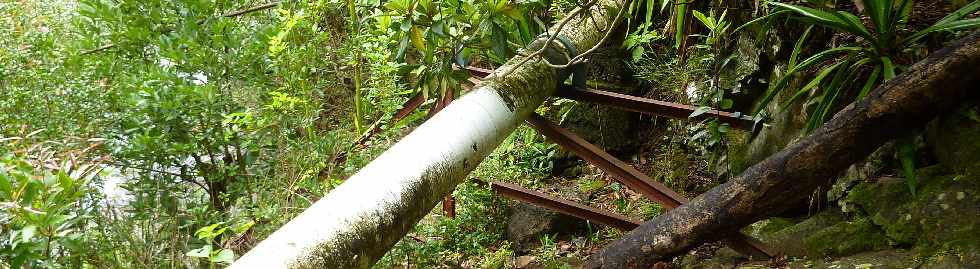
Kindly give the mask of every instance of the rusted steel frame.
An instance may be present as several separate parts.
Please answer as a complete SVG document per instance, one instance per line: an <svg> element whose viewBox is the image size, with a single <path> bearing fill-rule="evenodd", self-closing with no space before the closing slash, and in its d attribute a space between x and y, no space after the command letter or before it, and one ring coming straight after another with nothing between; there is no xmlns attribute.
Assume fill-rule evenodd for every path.
<svg viewBox="0 0 980 269"><path fill-rule="evenodd" d="M537 191L527 189L514 184L499 182L490 182L492 190L500 195L518 200L527 203L543 207L565 214L573 216L616 228L623 231L629 231L639 226L640 222L630 219L622 215L594 208L548 195Z"/></svg>
<svg viewBox="0 0 980 269"><path fill-rule="evenodd" d="M662 184L651 179L641 172L567 130L558 126L539 115L533 113L525 120L531 127L564 148L571 151L581 158L598 167L605 172L611 174L616 180L630 188L639 192L649 199L656 201L668 208L672 209L688 201L686 198Z"/></svg>
<svg viewBox="0 0 980 269"><path fill-rule="evenodd" d="M690 119L689 116L698 108L694 106L639 97L607 91L588 89L577 89L565 84L560 84L555 96L578 101L612 106L620 109L652 115L662 116L680 119ZM736 129L751 130L755 123L752 117L729 112L712 109L692 119L701 120L711 118L716 118L723 123L727 123ZM470 72L471 76L479 79L491 74L493 70L473 67L465 67L464 69Z"/></svg>
<svg viewBox="0 0 980 269"><path fill-rule="evenodd" d="M680 119L689 119L689 116L698 108L695 106L675 103L639 97L607 91L587 89L575 89L570 86L564 84L559 86L556 96L573 100L612 106L620 109L653 115L663 116ZM751 117L734 113L716 110L712 109L694 118L696 120L701 120L711 118L716 118L723 123L727 123L736 128L746 130L751 130L755 122Z"/></svg>
<svg viewBox="0 0 980 269"><path fill-rule="evenodd" d="M641 172L567 130L556 125L538 114L531 114L525 121L533 128L556 143L609 174L619 182L666 207L668 210L673 209L688 202L687 198L679 194L662 184L650 178ZM756 257L774 257L775 253L758 240L738 233L725 241L735 250L746 255Z"/></svg>
<svg viewBox="0 0 980 269"><path fill-rule="evenodd" d="M470 66L465 67L461 67L457 65L452 66L456 69L466 70L472 75L470 76L476 77L479 79L481 79L493 73L493 70L489 69L482 68Z"/></svg>

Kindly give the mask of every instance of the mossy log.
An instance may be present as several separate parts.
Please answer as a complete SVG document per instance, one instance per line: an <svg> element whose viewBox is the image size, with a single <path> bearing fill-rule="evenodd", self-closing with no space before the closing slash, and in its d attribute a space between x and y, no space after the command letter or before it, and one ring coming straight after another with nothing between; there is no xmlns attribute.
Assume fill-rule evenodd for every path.
<svg viewBox="0 0 980 269"><path fill-rule="evenodd" d="M650 268L655 262L668 259L706 242L728 237L747 225L782 212L804 200L818 187L826 184L853 163L866 157L885 142L924 126L928 121L970 95L976 95L980 86L980 31L952 43L949 47L934 53L899 76L883 84L863 99L844 108L822 127L800 141L751 167L734 179L701 195L691 202L645 223L590 257L584 268Z"/></svg>
<svg viewBox="0 0 980 269"><path fill-rule="evenodd" d="M234 263L230 268L368 268L378 260L444 197L448 194L537 107L554 91L561 78L560 72L538 59L533 59L520 66L523 57L515 57L497 70L498 74L509 74L503 77L493 76L431 118L339 186L264 240ZM585 15L576 16L560 31L580 52L598 44L605 33L617 24L616 15L623 3L613 0L598 0ZM566 59L556 49L544 54L551 59ZM532 51L544 45L545 39L539 39L530 46ZM550 34L559 32L557 26L550 29Z"/></svg>

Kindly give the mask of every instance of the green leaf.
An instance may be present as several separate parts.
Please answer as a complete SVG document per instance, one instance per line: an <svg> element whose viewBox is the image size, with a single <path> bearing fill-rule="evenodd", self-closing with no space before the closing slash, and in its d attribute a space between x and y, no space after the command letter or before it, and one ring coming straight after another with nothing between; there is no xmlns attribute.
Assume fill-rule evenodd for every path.
<svg viewBox="0 0 980 269"><path fill-rule="evenodd" d="M10 178L7 173L3 172L5 171L0 171L0 194L0 198L9 199L12 195L12 191L13 185Z"/></svg>
<svg viewBox="0 0 980 269"><path fill-rule="evenodd" d="M798 39L796 43L789 59L788 65L787 69L793 69L796 65L799 54L801 52L804 42L806 41L814 26L810 25L805 31L802 36Z"/></svg>
<svg viewBox="0 0 980 269"><path fill-rule="evenodd" d="M790 10L781 10L774 12L758 18L749 21L736 28L733 32L734 33L739 31L746 27L753 25L758 22L772 18L777 16L780 15L791 12Z"/></svg>
<svg viewBox="0 0 980 269"><path fill-rule="evenodd" d="M22 195L21 203L27 205L31 205L35 197L38 193L42 187L42 183L36 180L28 180Z"/></svg>
<svg viewBox="0 0 980 269"><path fill-rule="evenodd" d="M881 72L882 68L880 65L875 67L875 68L871 74L868 78L858 95L856 100L860 100L869 93L871 89L875 87L877 80Z"/></svg>
<svg viewBox="0 0 980 269"><path fill-rule="evenodd" d="M834 70L842 64L842 62L839 62L823 69L821 71L818 75L807 84L799 90L783 106L780 110L784 110L787 108L800 98L801 98L808 92L818 85Z"/></svg>
<svg viewBox="0 0 980 269"><path fill-rule="evenodd" d="M715 27L713 20L711 18L707 18L704 14L696 10L692 10L692 13L695 18L703 24L706 28L710 29L714 29Z"/></svg>
<svg viewBox="0 0 980 269"><path fill-rule="evenodd" d="M195 235L200 239L205 239L214 238L217 234L214 233L214 229L215 229L220 225L223 223L221 222L206 226L199 229L195 232Z"/></svg>
<svg viewBox="0 0 980 269"><path fill-rule="evenodd" d="M234 227L233 230L235 234L241 234L245 232L257 223L254 220L250 220L250 221L239 224Z"/></svg>
<svg viewBox="0 0 980 269"><path fill-rule="evenodd" d="M230 264L234 261L235 257L234 253L232 250L228 249L221 249L217 254L211 257L210 256L210 261L214 263L217 263Z"/></svg>
<svg viewBox="0 0 980 269"><path fill-rule="evenodd" d="M949 31L969 29L980 27L980 18L976 18L961 20L962 18L975 12L980 9L980 0L976 0L968 4L953 12L941 19L931 26L927 28L915 33L902 41L905 45L915 42L929 34L942 31Z"/></svg>
<svg viewBox="0 0 980 269"><path fill-rule="evenodd" d="M677 4L675 24L675 39L674 48L679 49L682 42L685 37L684 34L684 26L686 14L687 4L686 2L682 2Z"/></svg>
<svg viewBox="0 0 980 269"><path fill-rule="evenodd" d="M720 107L722 109L729 109L733 107L734 101L731 99L726 99L728 98L721 100Z"/></svg>
<svg viewBox="0 0 980 269"><path fill-rule="evenodd" d="M935 23L934 25L941 25L953 22L973 13L980 10L980 0L977 0L965 5L959 9L949 14Z"/></svg>
<svg viewBox="0 0 980 269"><path fill-rule="evenodd" d="M865 7L865 12L870 18L878 35L883 35L883 32L888 30L890 26L890 19L892 4L892 0L862 0Z"/></svg>
<svg viewBox="0 0 980 269"><path fill-rule="evenodd" d="M711 109L711 107L705 106L699 106L701 107L697 107L689 116L689 118L694 118L699 116L710 111Z"/></svg>
<svg viewBox="0 0 980 269"><path fill-rule="evenodd" d="M646 11L644 19L648 26L653 24L652 20L654 11L654 8L656 0L646 0Z"/></svg>
<svg viewBox="0 0 980 269"><path fill-rule="evenodd" d="M890 27L891 30L894 31L898 29L903 29L906 27L912 11L913 5L912 0L901 0L902 2L898 6L897 13L898 19L892 18L892 24Z"/></svg>
<svg viewBox="0 0 980 269"><path fill-rule="evenodd" d="M642 57L645 51L644 47L642 46L637 46L631 49L631 57L634 62L640 60Z"/></svg>
<svg viewBox="0 0 980 269"><path fill-rule="evenodd" d="M916 195L917 180L915 172L915 167L916 145L914 140L914 136L906 136L899 139L896 143L898 147L896 154L901 164L903 173L906 178L906 183L912 195Z"/></svg>
<svg viewBox="0 0 980 269"><path fill-rule="evenodd" d="M211 245L205 245L200 248L196 249L194 249L186 253L185 255L190 257L205 258L209 258L211 253L212 247Z"/></svg>
<svg viewBox="0 0 980 269"><path fill-rule="evenodd" d="M37 230L37 226L33 225L29 225L21 229L21 242L25 243L30 241L34 236L35 235Z"/></svg>
<svg viewBox="0 0 980 269"><path fill-rule="evenodd" d="M796 73L812 65L827 59L836 54L848 52L855 52L864 49L860 47L840 47L823 51L812 56L804 60L793 68L788 70L769 90L756 109L752 114L756 115L763 110L774 97L777 94L784 89L790 78Z"/></svg>
<svg viewBox="0 0 980 269"><path fill-rule="evenodd" d="M838 68L834 77L824 90L824 92L821 96L821 99L815 111L809 118L805 131L808 133L819 127L824 121L825 116L831 108L842 89L842 85L845 80L845 78L848 74L846 68ZM850 63L844 62L842 66Z"/></svg>
<svg viewBox="0 0 980 269"><path fill-rule="evenodd" d="M894 78L896 76L895 72L895 68L890 58L888 57L881 57L880 59L881 61L884 73L884 81L890 80Z"/></svg>
<svg viewBox="0 0 980 269"><path fill-rule="evenodd" d="M858 70L864 65L872 61L868 57L854 62L847 61L841 66L846 66L851 65L847 68L839 68L832 81L825 91L819 104L814 114L810 117L806 131L809 132L814 130L823 125L835 103L841 92L848 88L852 80L856 75Z"/></svg>
<svg viewBox="0 0 980 269"><path fill-rule="evenodd" d="M522 42L528 43L532 41L533 39L533 35L530 29L530 25L526 19L526 18L522 17L518 22L518 28L521 38Z"/></svg>
<svg viewBox="0 0 980 269"><path fill-rule="evenodd" d="M776 2L767 2L770 4L792 11L817 24L858 35L870 39L874 38L867 29L860 23L860 19L854 15L849 13L840 11L834 12L829 12L811 8L789 4Z"/></svg>
<svg viewBox="0 0 980 269"><path fill-rule="evenodd" d="M396 60L400 60L404 59L405 53L409 44L409 39L408 35L404 35L399 44L398 49L396 54L395 55Z"/></svg>
<svg viewBox="0 0 980 269"><path fill-rule="evenodd" d="M508 58L508 50L507 39L505 31L495 23L492 23L491 34L491 43L494 53L499 59L504 60Z"/></svg>
<svg viewBox="0 0 980 269"><path fill-rule="evenodd" d="M410 33L412 44L417 50L421 52L428 53L426 46L425 40L423 34L423 32L417 27L412 27Z"/></svg>

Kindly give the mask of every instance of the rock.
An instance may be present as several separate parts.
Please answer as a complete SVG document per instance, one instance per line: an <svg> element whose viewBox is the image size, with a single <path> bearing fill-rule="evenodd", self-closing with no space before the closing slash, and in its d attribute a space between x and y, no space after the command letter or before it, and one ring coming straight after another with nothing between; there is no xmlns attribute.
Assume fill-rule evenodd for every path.
<svg viewBox="0 0 980 269"><path fill-rule="evenodd" d="M760 50L756 45L755 36L745 32L741 32L737 34L736 49L733 53L736 57L732 65L722 69L718 79L719 87L726 89L736 94L740 92L742 87L742 81L752 74L758 71L760 58Z"/></svg>
<svg viewBox="0 0 980 269"><path fill-rule="evenodd" d="M577 218L561 214L539 207L522 203L518 203L513 207L512 212L507 229L507 237L514 245L514 250L519 253L525 253L536 246L539 242L539 238L544 235L552 235L557 234L559 238L565 237L585 230L585 221Z"/></svg>
<svg viewBox="0 0 980 269"><path fill-rule="evenodd" d="M633 147L636 142L636 128L638 117L634 113L608 106L586 103L580 103L571 108L561 125L586 140L611 153L620 153L634 151Z"/></svg>
<svg viewBox="0 0 980 269"><path fill-rule="evenodd" d="M559 110L556 116L550 113L552 120L560 123L564 127L588 141L611 153L630 153L635 150L634 144L639 143L636 128L638 119L635 113L608 106L580 102L572 106L564 116ZM628 54L621 46L616 45L602 47L589 57L588 67L589 79L597 80L604 82L600 90L632 95L637 93L637 87L633 87L632 73L623 62L622 56Z"/></svg>
<svg viewBox="0 0 980 269"><path fill-rule="evenodd" d="M807 120L807 114L801 102L796 102L787 106L787 103L798 88L806 82L800 79L791 79L786 89L777 94L769 104L765 107L766 112L771 118L759 123L760 130L750 140L744 160L746 164L751 165L757 163L793 143L801 137ZM780 70L786 70L782 66Z"/></svg>
<svg viewBox="0 0 980 269"><path fill-rule="evenodd" d="M516 269L517 268L527 268L530 264L532 262L537 258L533 256L521 256L516 258L514 264Z"/></svg>
<svg viewBox="0 0 980 269"><path fill-rule="evenodd" d="M804 239L845 220L840 212L835 210L827 210L796 224L782 229L770 234L762 233L758 235L760 239L767 243L774 249L778 250L785 255L802 257L816 252L810 251L804 241ZM780 218L774 218L778 220L785 220Z"/></svg>
<svg viewBox="0 0 980 269"><path fill-rule="evenodd" d="M975 106L967 106L955 112L938 117L927 125L926 132L926 141L936 158L943 164L957 172L980 171L980 123L976 118L979 108Z"/></svg>
<svg viewBox="0 0 980 269"><path fill-rule="evenodd" d="M738 268L739 265L747 261L747 259L742 255L726 247L727 248L721 248L714 252L710 257L705 259L698 257L695 255L686 255L679 261L676 268L693 269L717 269Z"/></svg>
<svg viewBox="0 0 980 269"><path fill-rule="evenodd" d="M910 251L901 249L893 249L874 252L867 252L840 258L828 259L820 259L808 261L795 261L788 264L789 268L829 269L888 269L917 268L914 256Z"/></svg>
<svg viewBox="0 0 980 269"><path fill-rule="evenodd" d="M975 248L971 250L944 253L930 257L918 268L923 269L974 269L980 267L980 257L977 256L980 254L980 249Z"/></svg>
<svg viewBox="0 0 980 269"><path fill-rule="evenodd" d="M972 264L980 264L977 253L980 248L980 203L980 177L976 174L949 174L949 170L939 165L917 169L916 173L919 180L916 195L912 196L904 180L895 178L887 178L873 182L865 182L858 185L849 194L847 198L866 212L873 224L882 227L887 237L896 245L913 246L920 256L940 255L947 250L957 253L959 257L966 258L965 262Z"/></svg>
<svg viewBox="0 0 980 269"><path fill-rule="evenodd" d="M811 256L821 257L828 256L845 256L850 254L884 249L889 247L888 240L882 231L869 220L865 218L861 218L854 221L843 221L824 229L818 231L804 238L803 242Z"/></svg>

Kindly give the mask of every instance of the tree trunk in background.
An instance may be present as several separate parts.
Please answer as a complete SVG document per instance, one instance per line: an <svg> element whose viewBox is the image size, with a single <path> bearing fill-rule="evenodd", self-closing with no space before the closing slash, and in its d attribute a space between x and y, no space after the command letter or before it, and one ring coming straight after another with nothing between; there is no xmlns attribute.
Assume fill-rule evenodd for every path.
<svg viewBox="0 0 980 269"><path fill-rule="evenodd" d="M267 238L233 264L230 268L368 268L379 259L460 182L530 114L554 91L560 78L558 71L537 60L532 60L521 66L516 66L522 57L516 57L497 70L502 73L513 70L504 78L494 76L478 85L469 93L449 105L309 208ZM597 44L606 32L614 27L616 14L623 4L613 0L599 0L589 13L593 18L579 17L572 20L560 31L580 52ZM560 56L560 53L552 51L548 56ZM544 40L539 39L535 44L544 45ZM559 32L553 26L550 33Z"/></svg>
<svg viewBox="0 0 980 269"><path fill-rule="evenodd" d="M835 178L838 173L853 163L864 158L885 142L923 126L927 121L969 95L976 94L980 84L980 30L953 43L913 66L905 73L879 87L862 100L843 109L821 128L794 145L779 152L751 167L731 181L716 187L687 204L645 223L592 256L583 268L649 268L657 261L664 260L680 254L703 243L726 237L744 227L762 219L778 214L800 202L818 187Z"/></svg>

